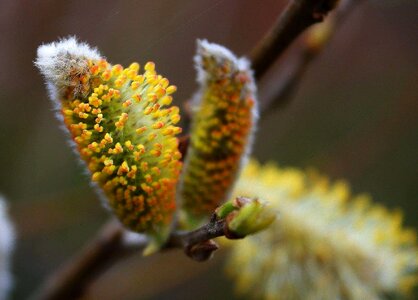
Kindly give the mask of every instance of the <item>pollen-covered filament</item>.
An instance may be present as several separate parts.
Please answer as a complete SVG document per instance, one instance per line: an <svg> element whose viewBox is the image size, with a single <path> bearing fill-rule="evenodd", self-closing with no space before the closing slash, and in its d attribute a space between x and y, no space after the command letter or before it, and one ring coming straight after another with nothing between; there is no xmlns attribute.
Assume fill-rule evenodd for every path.
<svg viewBox="0 0 418 300"><path fill-rule="evenodd" d="M154 63L149 62L144 66L145 72L139 75L139 64L133 63L127 68L117 65L110 65L105 59L88 61L89 71L78 77L80 90L75 92L73 88L68 88L62 100L62 113L66 124L79 150L81 155L92 175L92 179L104 190L110 205L123 224L136 231L158 231L160 227L169 223L175 208L175 187L181 167L180 154L176 136L182 129L176 126L180 119L178 107L170 106L172 99L171 94L176 90L176 86L170 86L169 81L156 73Z"/></svg>

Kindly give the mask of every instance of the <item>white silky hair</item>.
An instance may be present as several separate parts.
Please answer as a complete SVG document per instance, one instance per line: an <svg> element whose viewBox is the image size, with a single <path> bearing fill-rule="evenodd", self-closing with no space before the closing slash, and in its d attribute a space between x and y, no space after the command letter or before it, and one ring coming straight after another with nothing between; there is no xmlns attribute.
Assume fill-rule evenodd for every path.
<svg viewBox="0 0 418 300"><path fill-rule="evenodd" d="M69 145L77 157L79 162L83 167L87 177L91 176L84 161L80 157L75 143L72 139L68 130L63 123L63 117L60 112L62 105L60 100L61 96L61 92L72 84L71 72L76 72L76 75L80 75L88 71L87 60L95 60L104 59L97 49L83 42L80 42L75 36L70 36L51 43L44 44L38 47L37 53L37 57L34 63L44 77L48 92L48 95L54 106L55 114L61 125L62 130L65 132ZM107 199L102 190L98 187L97 183L90 181L91 185L97 193L104 207L109 210Z"/></svg>
<svg viewBox="0 0 418 300"><path fill-rule="evenodd" d="M15 236L15 231L13 226L9 219L7 211L7 206L4 199L0 194L0 300L6 300L9 292L13 285L13 280L10 269L11 265L11 255L14 248Z"/></svg>
<svg viewBox="0 0 418 300"><path fill-rule="evenodd" d="M63 88L71 86L73 81L71 76L84 74L88 71L87 60L97 60L102 58L102 57L98 50L83 42L79 42L76 38L71 36L60 40L39 46L37 52L37 57L35 61L35 66L38 68L45 79L48 87L50 98L55 102L59 101L58 97ZM55 105L59 105L57 102Z"/></svg>

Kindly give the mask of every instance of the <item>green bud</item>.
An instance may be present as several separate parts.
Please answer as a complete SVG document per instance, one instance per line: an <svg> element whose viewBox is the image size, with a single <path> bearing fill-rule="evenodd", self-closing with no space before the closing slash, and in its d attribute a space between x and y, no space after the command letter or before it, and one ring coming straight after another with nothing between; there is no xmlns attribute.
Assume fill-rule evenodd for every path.
<svg viewBox="0 0 418 300"><path fill-rule="evenodd" d="M239 203L243 205L237 208L236 210L228 215L227 221L227 225L230 232L235 235L241 237L252 234L256 233L265 229L275 220L277 216L277 212L273 210L271 206L266 202L259 201L258 199L255 199L242 203L243 199L249 200L245 198L236 198L241 200Z"/></svg>

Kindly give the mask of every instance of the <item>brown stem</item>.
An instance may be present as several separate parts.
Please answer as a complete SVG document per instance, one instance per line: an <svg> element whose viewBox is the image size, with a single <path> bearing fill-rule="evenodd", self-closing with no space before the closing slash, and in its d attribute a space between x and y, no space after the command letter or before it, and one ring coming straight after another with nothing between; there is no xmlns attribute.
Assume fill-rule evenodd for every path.
<svg viewBox="0 0 418 300"><path fill-rule="evenodd" d="M76 299L83 295L86 289L97 276L104 271L116 261L126 256L136 253L140 253L147 245L148 241L144 236L138 235L133 243L125 240L127 233L117 221L109 221L104 227L98 236L91 242L75 257L50 277L37 293L30 298L32 299L45 300L55 300ZM181 248L191 258L197 261L204 261L210 258L214 251L218 249L217 245L210 239L225 235L226 229L224 220L213 217L210 222L199 228L190 232L180 232L174 231L170 236L166 244L163 249Z"/></svg>
<svg viewBox="0 0 418 300"><path fill-rule="evenodd" d="M74 257L65 265L48 279L44 285L31 299L75 299L81 296L86 288L93 279L115 261L120 258L131 253L134 249L125 246L123 242L124 231L117 221L109 221L104 227L97 237L86 246L78 255ZM147 242L144 239L144 243L140 246L145 247Z"/></svg>
<svg viewBox="0 0 418 300"><path fill-rule="evenodd" d="M261 114L266 114L287 103L293 93L299 85L311 62L320 54L334 34L336 29L345 21L347 17L354 9L357 5L361 4L364 0L347 0L342 2L336 12L331 24L329 24L330 36L322 43L313 46L305 40L301 47L286 64L283 71L277 82L277 84L271 96L267 96L260 104L260 108Z"/></svg>
<svg viewBox="0 0 418 300"><path fill-rule="evenodd" d="M210 222L195 230L190 232L184 231L186 232L181 231L173 232L167 242L165 248L175 248L188 247L199 243L205 241L218 237L225 235L225 220L213 217Z"/></svg>
<svg viewBox="0 0 418 300"><path fill-rule="evenodd" d="M311 25L322 21L325 15L334 8L338 0L292 0L287 6L283 12L278 18L275 25L273 27L253 50L250 56L252 63L252 67L254 71L256 79L260 79L271 65L295 39L302 32Z"/></svg>

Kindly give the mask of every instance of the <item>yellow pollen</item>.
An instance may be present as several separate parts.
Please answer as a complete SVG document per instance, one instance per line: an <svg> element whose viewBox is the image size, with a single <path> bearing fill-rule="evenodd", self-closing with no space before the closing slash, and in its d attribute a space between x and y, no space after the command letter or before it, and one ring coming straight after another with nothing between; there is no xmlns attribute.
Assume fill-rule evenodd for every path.
<svg viewBox="0 0 418 300"><path fill-rule="evenodd" d="M119 64L117 64L113 66L111 70L113 76L118 76L122 73L123 69L123 66Z"/></svg>
<svg viewBox="0 0 418 300"><path fill-rule="evenodd" d="M144 115L149 115L153 110L153 108L152 107L148 107L144 110L143 114L144 112Z"/></svg>
<svg viewBox="0 0 418 300"><path fill-rule="evenodd" d="M142 132L146 131L147 127L146 126L142 126L142 127L136 129L136 133L139 134L144 133Z"/></svg>
<svg viewBox="0 0 418 300"><path fill-rule="evenodd" d="M170 96L164 96L160 101L161 105L170 105L172 102L172 97Z"/></svg>
<svg viewBox="0 0 418 300"><path fill-rule="evenodd" d="M104 138L107 142L112 143L113 141L113 139L109 133L106 133Z"/></svg>
<svg viewBox="0 0 418 300"><path fill-rule="evenodd" d="M133 79L136 77L137 73L137 71L129 69L127 72L127 77L132 80Z"/></svg>
<svg viewBox="0 0 418 300"><path fill-rule="evenodd" d="M153 173L154 174L158 176L162 173L161 172L159 168L157 167L152 167L151 170Z"/></svg>
<svg viewBox="0 0 418 300"><path fill-rule="evenodd" d="M103 114L99 113L101 114L98 114L96 119L95 120L96 123L100 123L103 119Z"/></svg>
<svg viewBox="0 0 418 300"><path fill-rule="evenodd" d="M133 153L135 161L139 161L140 160L141 152L137 151L134 151Z"/></svg>
<svg viewBox="0 0 418 300"><path fill-rule="evenodd" d="M164 122L160 122L162 121L158 122L157 122L152 125L152 128L155 129L160 129L164 126Z"/></svg>
<svg viewBox="0 0 418 300"><path fill-rule="evenodd" d="M92 179L92 180L96 182L100 180L102 173L100 172L95 172L94 174L93 172Z"/></svg>
<svg viewBox="0 0 418 300"><path fill-rule="evenodd" d="M141 163L140 167L141 171L146 172L148 169L148 162L141 162Z"/></svg>
<svg viewBox="0 0 418 300"><path fill-rule="evenodd" d="M101 78L105 81L107 81L111 78L112 74L110 70L107 70L103 72L101 76Z"/></svg>
<svg viewBox="0 0 418 300"><path fill-rule="evenodd" d="M95 130L99 132L103 132L103 127L98 124L95 124L94 127Z"/></svg>
<svg viewBox="0 0 418 300"><path fill-rule="evenodd" d="M179 114L175 114L171 116L171 120L173 124L177 124L180 120L180 116Z"/></svg>
<svg viewBox="0 0 418 300"><path fill-rule="evenodd" d="M118 154L123 153L123 148L119 142L118 142L112 150L111 148L107 151L111 154Z"/></svg>
<svg viewBox="0 0 418 300"><path fill-rule="evenodd" d="M160 86L161 84L162 88L166 89L169 85L169 80L166 78L162 78L160 81Z"/></svg>
<svg viewBox="0 0 418 300"><path fill-rule="evenodd" d="M118 77L118 79L116 79L114 83L116 87L120 88L126 81L126 78L122 77Z"/></svg>
<svg viewBox="0 0 418 300"><path fill-rule="evenodd" d="M131 151L134 150L134 147L131 141L129 140L125 142L125 145L127 148L128 149Z"/></svg>
<svg viewBox="0 0 418 300"><path fill-rule="evenodd" d="M166 93L168 95L169 95L173 93L177 90L177 87L173 85L172 85L168 87L167 86Z"/></svg>
<svg viewBox="0 0 418 300"><path fill-rule="evenodd" d="M144 177L144 178L147 183L151 183L152 182L152 178L150 174L146 174Z"/></svg>
<svg viewBox="0 0 418 300"><path fill-rule="evenodd" d="M115 121L115 126L119 129L123 129L123 128L125 124L128 119L128 114L126 113L122 113L120 116L119 120L116 123Z"/></svg>
<svg viewBox="0 0 418 300"><path fill-rule="evenodd" d="M152 150L151 149L150 154L156 157L159 157L161 155L161 151L159 150L154 150L156 149Z"/></svg>
<svg viewBox="0 0 418 300"><path fill-rule="evenodd" d="M157 135L155 134L157 133L150 133L147 138L149 142L150 141L151 141L155 139Z"/></svg>
<svg viewBox="0 0 418 300"><path fill-rule="evenodd" d="M158 99L157 95L154 93L148 93L147 96L148 102L153 103L155 103Z"/></svg>
<svg viewBox="0 0 418 300"><path fill-rule="evenodd" d="M155 66L154 62L147 62L144 67L145 70L148 71L155 71Z"/></svg>
<svg viewBox="0 0 418 300"><path fill-rule="evenodd" d="M134 62L130 64L129 69L133 70L134 71L138 72L140 68L140 65L136 62Z"/></svg>
<svg viewBox="0 0 418 300"><path fill-rule="evenodd" d="M83 119L87 119L88 118L88 114L86 113L84 113L80 112L79 115L79 117Z"/></svg>
<svg viewBox="0 0 418 300"><path fill-rule="evenodd" d="M93 65L90 67L90 71L91 75L95 76L96 75L99 73L99 67L97 65Z"/></svg>
<svg viewBox="0 0 418 300"><path fill-rule="evenodd" d="M130 106L132 104L132 100L131 101L130 99L126 101L121 105L126 108Z"/></svg>
<svg viewBox="0 0 418 300"><path fill-rule="evenodd" d="M135 94L134 96L133 94L133 98L137 103L141 102L142 99L140 95L139 94Z"/></svg>
<svg viewBox="0 0 418 300"><path fill-rule="evenodd" d="M68 116L72 116L73 115L73 111L68 109L64 110L63 109L64 114Z"/></svg>
<svg viewBox="0 0 418 300"><path fill-rule="evenodd" d="M153 146L155 149L160 150L163 148L162 144L160 143L155 143Z"/></svg>
<svg viewBox="0 0 418 300"><path fill-rule="evenodd" d="M139 75L135 76L134 80L140 83L141 84L143 83L145 79L143 75Z"/></svg>
<svg viewBox="0 0 418 300"><path fill-rule="evenodd" d="M113 160L111 159L105 159L103 162L104 165L107 166L113 165Z"/></svg>
<svg viewBox="0 0 418 300"><path fill-rule="evenodd" d="M128 171L130 170L127 162L125 161L123 161L123 162L119 168L117 174L118 175L120 176L121 175L124 173L130 172Z"/></svg>
<svg viewBox="0 0 418 300"><path fill-rule="evenodd" d="M85 129L85 130L82 131L82 135L81 136L85 139L87 139L91 137L92 133L92 132Z"/></svg>
<svg viewBox="0 0 418 300"><path fill-rule="evenodd" d="M157 103L153 105L152 110L154 112L155 112L160 108L160 104Z"/></svg>
<svg viewBox="0 0 418 300"><path fill-rule="evenodd" d="M157 90L156 88L155 93L156 94L158 98L160 98L165 95L166 92L165 89L160 86L157 86Z"/></svg>
<svg viewBox="0 0 418 300"><path fill-rule="evenodd" d="M141 83L137 81L133 81L131 84L131 89L134 90L138 89L139 86L140 88Z"/></svg>
<svg viewBox="0 0 418 300"><path fill-rule="evenodd" d="M97 115L101 113L101 109L99 108L95 108L92 110L92 114L93 114Z"/></svg>

